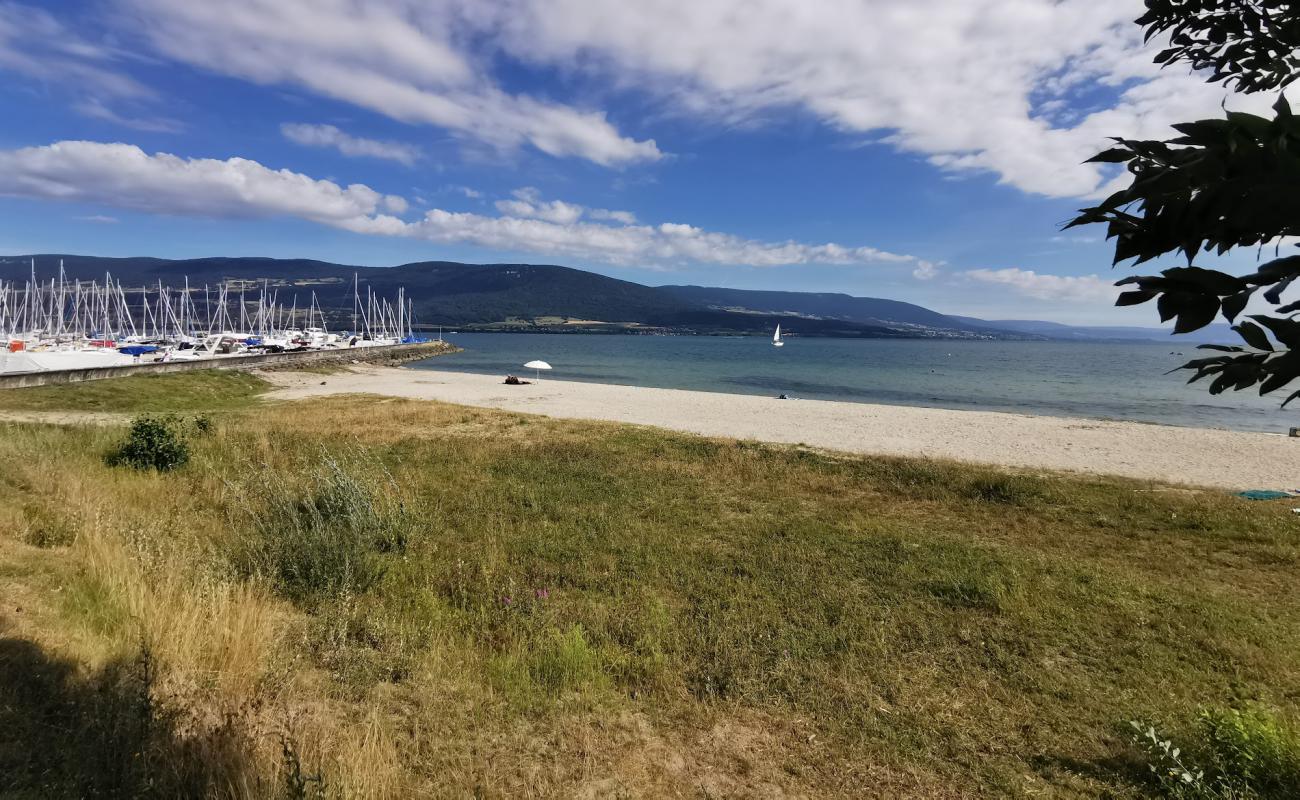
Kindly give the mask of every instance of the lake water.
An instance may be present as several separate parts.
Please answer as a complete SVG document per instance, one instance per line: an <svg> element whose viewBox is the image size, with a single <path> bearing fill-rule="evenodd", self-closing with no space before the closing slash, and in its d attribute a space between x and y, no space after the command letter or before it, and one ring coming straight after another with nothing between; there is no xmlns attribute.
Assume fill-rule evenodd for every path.
<svg viewBox="0 0 1300 800"><path fill-rule="evenodd" d="M1191 344L962 341L794 338L778 349L763 337L736 337L461 333L444 337L465 351L411 364L415 368L533 377L521 364L537 358L549 362L555 369L541 378L709 391L832 400L1128 420L1175 425L1280 432L1300 423L1300 401L1290 410L1279 410L1280 398L1260 398L1253 390L1210 397L1203 384L1185 385L1189 372L1164 373L1198 354Z"/></svg>

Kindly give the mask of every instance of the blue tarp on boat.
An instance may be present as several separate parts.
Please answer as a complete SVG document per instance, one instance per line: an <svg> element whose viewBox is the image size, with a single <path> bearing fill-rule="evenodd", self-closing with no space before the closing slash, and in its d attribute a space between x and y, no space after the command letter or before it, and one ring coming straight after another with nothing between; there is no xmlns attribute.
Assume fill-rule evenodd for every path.
<svg viewBox="0 0 1300 800"><path fill-rule="evenodd" d="M135 356L156 352L160 349L156 346L150 345L133 345L124 347L118 348L119 352L126 355Z"/></svg>

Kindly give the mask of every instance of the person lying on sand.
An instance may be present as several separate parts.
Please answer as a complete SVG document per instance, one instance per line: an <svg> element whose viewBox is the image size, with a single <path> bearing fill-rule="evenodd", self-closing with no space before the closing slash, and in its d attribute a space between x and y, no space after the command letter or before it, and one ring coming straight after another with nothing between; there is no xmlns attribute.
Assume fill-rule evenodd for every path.
<svg viewBox="0 0 1300 800"><path fill-rule="evenodd" d="M531 382L523 380L513 375L508 375L505 379L504 383L508 385L530 385Z"/></svg>

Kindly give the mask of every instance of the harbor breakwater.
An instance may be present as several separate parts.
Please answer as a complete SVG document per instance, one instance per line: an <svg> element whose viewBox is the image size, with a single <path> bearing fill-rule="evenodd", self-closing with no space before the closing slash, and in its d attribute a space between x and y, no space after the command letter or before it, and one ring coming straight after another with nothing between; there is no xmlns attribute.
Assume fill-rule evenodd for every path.
<svg viewBox="0 0 1300 800"><path fill-rule="evenodd" d="M308 365L328 366L361 363L395 365L452 352L459 349L445 341L370 347L237 356L189 361L144 363L133 365L22 373L0 375L0 389L21 388L116 378L133 375L170 373L201 369L232 369L236 370L290 368Z"/></svg>

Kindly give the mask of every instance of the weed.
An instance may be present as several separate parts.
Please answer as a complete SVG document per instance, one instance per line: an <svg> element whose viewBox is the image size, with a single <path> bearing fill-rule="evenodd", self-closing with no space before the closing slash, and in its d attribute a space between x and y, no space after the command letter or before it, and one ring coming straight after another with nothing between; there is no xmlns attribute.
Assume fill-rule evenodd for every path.
<svg viewBox="0 0 1300 800"><path fill-rule="evenodd" d="M58 513L40 505L29 503L23 505L24 529L23 539L29 544L42 548L66 547L75 541L78 528L75 520L66 513Z"/></svg>
<svg viewBox="0 0 1300 800"><path fill-rule="evenodd" d="M417 657L429 641L428 622L417 613L403 614L404 609L388 609L379 601L370 597L360 598L345 595L331 599L316 609L310 634L314 657L342 686L359 696L377 682L400 683L408 679L415 669Z"/></svg>
<svg viewBox="0 0 1300 800"><path fill-rule="evenodd" d="M325 800L327 793L324 778L321 773L311 774L304 772L300 755L292 738L286 733L281 733L280 738L283 785L283 800Z"/></svg>
<svg viewBox="0 0 1300 800"><path fill-rule="evenodd" d="M393 479L382 465L367 459L347 459L323 452L317 466L301 487L282 475L272 475L238 487L250 502L248 507L254 535L235 559L244 574L264 576L279 593L301 605L311 606L326 598L366 592L381 579L386 569L380 555L405 550L412 526L405 504L395 496Z"/></svg>
<svg viewBox="0 0 1300 800"><path fill-rule="evenodd" d="M215 428L215 424L210 416L204 415L197 415L191 419L193 426L197 435L202 436L206 436L212 433Z"/></svg>
<svg viewBox="0 0 1300 800"><path fill-rule="evenodd" d="M554 694L573 688L602 683L604 679L599 655L589 642L581 625L576 624L565 631L554 631L544 640L542 645L531 661L529 670L534 681L547 691Z"/></svg>
<svg viewBox="0 0 1300 800"><path fill-rule="evenodd" d="M1189 800L1281 800L1295 797L1300 790L1300 733L1289 727L1270 711L1256 705L1243 709L1206 708L1198 716L1198 735L1189 739L1184 748L1175 745L1173 739L1163 736L1153 724L1131 721L1132 740L1145 754L1154 783L1165 796Z"/></svg>
<svg viewBox="0 0 1300 800"><path fill-rule="evenodd" d="M1045 494L1042 482L1036 479L1010 474L991 474L970 479L962 489L964 495L986 503L1026 506L1042 499Z"/></svg>

